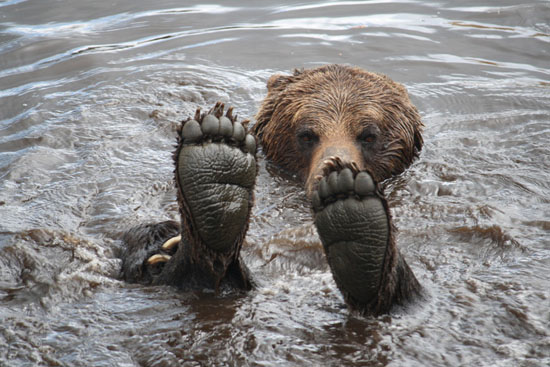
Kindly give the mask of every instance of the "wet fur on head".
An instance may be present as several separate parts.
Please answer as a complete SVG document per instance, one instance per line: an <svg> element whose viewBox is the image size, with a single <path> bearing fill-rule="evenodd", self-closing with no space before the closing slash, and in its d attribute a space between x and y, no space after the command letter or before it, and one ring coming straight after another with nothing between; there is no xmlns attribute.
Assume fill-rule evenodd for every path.
<svg viewBox="0 0 550 367"><path fill-rule="evenodd" d="M364 162L355 162L363 169L368 167L378 181L382 180L401 173L410 165L417 156L423 145L422 132L423 125L416 109L410 101L405 87L385 76L365 71L359 68L340 65L328 65L307 70L296 70L293 75L273 75L267 82L268 93L257 114L253 131L261 142L264 152L268 158L288 171L299 174L304 180L308 178L312 165L311 158L326 144L343 143L353 146L361 152ZM299 136L304 131L313 132L319 143L309 151L300 145ZM376 141L368 146L361 140L365 132L371 130L376 136Z"/></svg>

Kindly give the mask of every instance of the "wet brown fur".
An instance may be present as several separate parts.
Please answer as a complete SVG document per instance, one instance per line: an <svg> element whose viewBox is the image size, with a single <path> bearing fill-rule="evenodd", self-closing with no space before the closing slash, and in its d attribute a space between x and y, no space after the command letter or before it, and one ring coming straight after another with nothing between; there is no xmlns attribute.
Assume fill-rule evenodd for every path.
<svg viewBox="0 0 550 367"><path fill-rule="evenodd" d="M262 145L263 151L268 158L285 169L300 176L306 185L309 194L317 183L317 176L326 174L326 159L337 157L361 170L367 170L377 182L402 173L418 155L423 145L422 132L423 125L416 109L410 101L405 87L383 75L368 72L359 68L339 65L329 65L309 70L297 70L291 76L275 75L268 80L268 93L255 117L257 121L253 128ZM367 314L378 314L389 311L392 305L405 303L420 293L420 285L398 250L394 238L395 229L391 221L390 211L384 198L380 195L387 212L391 230L384 262L378 297L369 305L360 305L343 289L343 295L350 306ZM300 142L300 134L303 130L313 133L317 140L305 148ZM375 136L374 142L365 144L362 140L367 136Z"/></svg>
<svg viewBox="0 0 550 367"><path fill-rule="evenodd" d="M410 101L405 87L383 75L368 72L356 67L337 65L328 65L309 70L297 70L290 76L274 75L267 81L268 93L257 114L253 131L260 140L264 152L269 159L289 171L297 174L310 184L319 166L319 160L325 156L321 152L332 146L345 147L349 150L360 169L369 168L377 182L401 173L408 167L417 156L423 145L422 132L423 125L416 109ZM304 155L295 135L302 129L310 129L318 135L319 143L312 154ZM377 140L371 150L362 150L360 136L366 130L373 130L377 135Z"/></svg>

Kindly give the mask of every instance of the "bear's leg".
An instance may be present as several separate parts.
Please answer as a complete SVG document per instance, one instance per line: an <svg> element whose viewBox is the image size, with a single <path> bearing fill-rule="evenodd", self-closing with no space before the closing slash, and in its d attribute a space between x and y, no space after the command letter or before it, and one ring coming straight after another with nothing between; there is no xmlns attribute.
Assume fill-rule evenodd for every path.
<svg viewBox="0 0 550 367"><path fill-rule="evenodd" d="M223 115L224 105L218 103L209 113L201 115L198 110L194 118L184 122L179 137L178 146L174 156L176 167L175 173L183 232L175 253L166 263L162 272L153 282L160 284L172 284L185 288L204 288L217 289L225 282L240 288L251 288L247 271L240 261L239 252L247 230L249 218L253 202L253 192L257 170L255 157L256 149L255 137L246 133L246 128L233 117L231 108ZM173 241L164 244L164 248L173 248Z"/></svg>
<svg viewBox="0 0 550 367"><path fill-rule="evenodd" d="M176 167L175 176L181 220L181 234L175 238L176 232L149 248L156 247L156 251L144 259L142 273L153 274L151 283L173 285L185 289L217 289L226 284L233 288L249 289L251 285L247 270L241 262L239 254L248 226L249 217L253 203L253 193L257 169L255 156L256 152L256 142L254 137L246 132L246 123L237 122L230 108L224 116L224 105L219 103L206 114L202 114L198 110L194 118L183 122L178 135L178 144L174 157Z"/></svg>
<svg viewBox="0 0 550 367"><path fill-rule="evenodd" d="M342 163L338 158L331 158L325 162L322 176L311 196L315 224L324 247L327 258L336 283L349 305L365 314L377 314L388 312L393 304L403 304L420 292L420 286L414 275L397 249L394 239L390 213L383 195L368 172L358 170L355 165Z"/></svg>

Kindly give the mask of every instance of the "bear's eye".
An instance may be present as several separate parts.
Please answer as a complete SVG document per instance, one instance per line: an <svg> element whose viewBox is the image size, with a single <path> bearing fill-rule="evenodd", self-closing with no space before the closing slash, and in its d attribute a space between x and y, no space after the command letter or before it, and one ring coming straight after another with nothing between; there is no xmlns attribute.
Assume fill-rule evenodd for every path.
<svg viewBox="0 0 550 367"><path fill-rule="evenodd" d="M299 132L297 135L298 141L303 145L309 146L313 145L318 142L319 138L312 130L306 130Z"/></svg>
<svg viewBox="0 0 550 367"><path fill-rule="evenodd" d="M377 138L377 137L374 133L366 131L365 131L358 136L358 140L363 144L368 145L370 145L376 142Z"/></svg>

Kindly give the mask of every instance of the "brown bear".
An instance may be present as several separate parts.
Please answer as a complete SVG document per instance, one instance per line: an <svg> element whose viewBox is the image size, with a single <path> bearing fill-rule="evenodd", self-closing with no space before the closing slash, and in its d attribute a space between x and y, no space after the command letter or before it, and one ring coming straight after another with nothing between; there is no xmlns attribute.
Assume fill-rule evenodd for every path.
<svg viewBox="0 0 550 367"><path fill-rule="evenodd" d="M273 75L267 83L268 93L259 110L252 131L259 141L267 158L283 168L301 177L311 201L315 224L336 283L349 306L365 314L377 314L388 312L394 304L403 304L420 294L421 288L413 273L396 247L389 209L378 182L402 173L418 155L423 145L421 120L404 87L385 76L343 65L327 65L315 69L296 71L291 76ZM246 125L236 121L231 110L223 116L223 105L217 104L209 113L196 115L182 124L175 159L181 225L171 222L139 227L129 232L124 238L128 246L123 258L123 275L126 280L157 284L171 284L185 289L230 287L248 289L252 287L248 271L240 260L239 252L247 230L256 173L256 139L245 131ZM164 241L182 231L182 236Z"/></svg>

